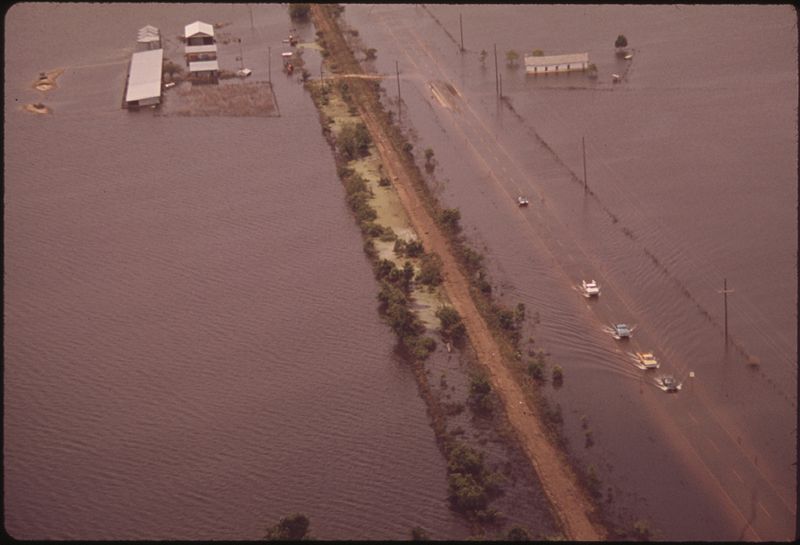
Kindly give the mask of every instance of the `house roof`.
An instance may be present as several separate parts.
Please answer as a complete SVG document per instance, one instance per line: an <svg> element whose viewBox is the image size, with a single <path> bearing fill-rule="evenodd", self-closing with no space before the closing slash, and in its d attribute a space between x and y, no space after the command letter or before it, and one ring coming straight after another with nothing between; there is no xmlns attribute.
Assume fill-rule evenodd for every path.
<svg viewBox="0 0 800 545"><path fill-rule="evenodd" d="M125 100L128 102L161 96L161 86L163 62L163 48L153 50L135 53L132 56L127 90Z"/></svg>
<svg viewBox="0 0 800 545"><path fill-rule="evenodd" d="M555 55L549 56L540 56L526 55L524 59L526 67L545 66L557 65L558 64L588 62L588 53L580 53L576 54Z"/></svg>
<svg viewBox="0 0 800 545"><path fill-rule="evenodd" d="M205 61L189 62L189 71L190 73L194 72L216 70L219 70L218 60L208 60L210 61Z"/></svg>
<svg viewBox="0 0 800 545"><path fill-rule="evenodd" d="M184 52L186 55L196 53L217 53L217 44L208 44L206 45L186 46Z"/></svg>
<svg viewBox="0 0 800 545"><path fill-rule="evenodd" d="M214 35L213 25L199 21L196 21L185 26L185 30L184 35L186 38L197 35L197 34L201 34L213 37Z"/></svg>

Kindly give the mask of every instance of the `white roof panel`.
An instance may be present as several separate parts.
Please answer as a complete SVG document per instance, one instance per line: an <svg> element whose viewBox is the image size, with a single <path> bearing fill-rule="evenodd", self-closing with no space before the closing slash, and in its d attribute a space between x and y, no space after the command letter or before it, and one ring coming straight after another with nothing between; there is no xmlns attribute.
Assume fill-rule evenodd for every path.
<svg viewBox="0 0 800 545"><path fill-rule="evenodd" d="M216 44L208 44L210 45L205 45L185 46L185 54L200 53L208 53L217 52L217 48Z"/></svg>
<svg viewBox="0 0 800 545"><path fill-rule="evenodd" d="M588 62L588 53L580 53L576 54L557 55L549 56L540 56L526 55L524 59L526 67L529 66L547 66L559 64Z"/></svg>
<svg viewBox="0 0 800 545"><path fill-rule="evenodd" d="M189 71L192 72L214 70L219 70L218 60L208 60L210 61L205 61L189 62Z"/></svg>
<svg viewBox="0 0 800 545"><path fill-rule="evenodd" d="M214 35L213 25L199 21L196 21L192 23L187 25L186 24L184 36L187 38L194 35L199 34L204 34L213 37Z"/></svg>
<svg viewBox="0 0 800 545"><path fill-rule="evenodd" d="M135 53L132 56L126 96L125 100L128 102L161 96L161 87L163 64L163 48L153 50Z"/></svg>

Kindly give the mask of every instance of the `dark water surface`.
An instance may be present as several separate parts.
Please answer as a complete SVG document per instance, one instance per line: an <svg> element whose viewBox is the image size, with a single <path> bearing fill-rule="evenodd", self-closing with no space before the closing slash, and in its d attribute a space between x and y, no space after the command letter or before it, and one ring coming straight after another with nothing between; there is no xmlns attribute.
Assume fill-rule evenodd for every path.
<svg viewBox="0 0 800 545"><path fill-rule="evenodd" d="M379 51L374 70L393 76L384 84L390 99L396 98L395 61L399 62L405 122L417 135L416 150L434 149L444 205L459 207L469 237L485 251L498 290L512 306L520 301L541 317L532 334L565 370L565 386L550 396L562 406L573 451L581 462L594 465L613 497L610 507L635 518L646 518L665 539L788 539L794 536L796 507L797 261L797 29L795 12L787 6L556 6L352 5L344 14L366 45ZM521 54L537 48L551 54L587 52L600 73L596 81L578 73L534 78L505 65L505 53L512 48ZM646 374L631 364L631 351L654 351L663 364L659 372ZM596 278L604 288L600 301L588 303L573 290L582 278ZM685 385L678 396L668 396L653 386L655 375L673 373ZM617 343L602 329L615 321L638 326L630 343ZM736 291L727 298L731 348L724 350L723 279ZM632 61L615 57L613 43L619 33L627 35ZM495 43L506 104L499 105L495 95ZM580 417L587 416L596 445L585 449ZM581 137L585 137L589 195L584 195ZM531 209L519 211L514 202L519 193L531 197ZM465 54L460 54L459 14L463 20ZM612 72L625 75L621 84L611 84ZM478 58L483 48L489 54L483 67ZM761 361L759 368L747 368L751 358Z"/></svg>
<svg viewBox="0 0 800 545"><path fill-rule="evenodd" d="M285 6L130 4L16 4L5 19L4 492L5 530L18 539L257 539L280 517L299 510L311 518L313 536L337 539L404 539L415 524L425 527L434 537L465 537L467 529L447 508L445 469L411 372L391 354L395 338L377 318L372 276L311 102L297 83L278 72L278 53L290 25ZM219 33L242 37L253 79L267 79L266 46L274 52L272 75L281 118L172 117L120 110L126 70L138 29L148 23L160 28L168 49L177 50L184 25L195 20L232 23ZM40 71L65 68L57 88L43 95L30 87ZM21 110L21 104L42 101L55 113L38 117ZM220 45L221 64L235 70L238 47ZM313 40L313 27L304 26L304 40Z"/></svg>

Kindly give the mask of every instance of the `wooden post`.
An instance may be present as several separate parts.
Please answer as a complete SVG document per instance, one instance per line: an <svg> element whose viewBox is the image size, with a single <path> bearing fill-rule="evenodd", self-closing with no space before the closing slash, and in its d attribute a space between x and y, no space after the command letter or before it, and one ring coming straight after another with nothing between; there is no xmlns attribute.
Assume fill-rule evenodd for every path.
<svg viewBox="0 0 800 545"><path fill-rule="evenodd" d="M460 12L459 14L460 30L461 44L460 51L462 52L464 51L463 32L463 26L462 15Z"/></svg>
<svg viewBox="0 0 800 545"><path fill-rule="evenodd" d="M399 76L399 64L397 60L396 61L396 74L398 94L398 124L400 123L401 117L401 96Z"/></svg>
<svg viewBox="0 0 800 545"><path fill-rule="evenodd" d="M717 292L723 294L724 298L724 334L725 344L726 350L728 343L728 320L727 301L727 297L728 293L733 293L735 290L727 290L727 279L724 279L723 290Z"/></svg>
<svg viewBox="0 0 800 545"><path fill-rule="evenodd" d="M499 84L498 79L499 75L497 61L497 53L496 44L494 44L494 58L495 62L496 84L496 94L499 98Z"/></svg>

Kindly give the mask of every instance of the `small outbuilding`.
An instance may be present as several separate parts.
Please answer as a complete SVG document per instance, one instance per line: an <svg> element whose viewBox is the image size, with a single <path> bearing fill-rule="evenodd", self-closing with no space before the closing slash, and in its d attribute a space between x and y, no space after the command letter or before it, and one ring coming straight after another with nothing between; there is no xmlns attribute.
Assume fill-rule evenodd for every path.
<svg viewBox="0 0 800 545"><path fill-rule="evenodd" d="M524 57L526 73L535 75L542 74L576 71L583 71L588 69L589 65L588 53L573 54L546 56L541 56L527 55Z"/></svg>
<svg viewBox="0 0 800 545"><path fill-rule="evenodd" d="M152 49L161 49L161 38L159 29L151 25L148 25L138 30L137 41L139 45L139 49L145 50Z"/></svg>

